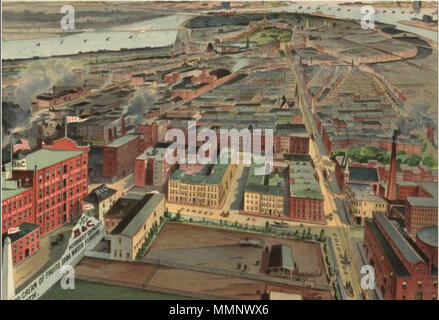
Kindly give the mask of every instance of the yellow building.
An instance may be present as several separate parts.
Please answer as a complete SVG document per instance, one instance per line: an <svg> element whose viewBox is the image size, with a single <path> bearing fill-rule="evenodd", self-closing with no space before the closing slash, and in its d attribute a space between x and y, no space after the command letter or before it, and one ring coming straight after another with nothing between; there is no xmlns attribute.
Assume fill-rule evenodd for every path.
<svg viewBox="0 0 439 320"><path fill-rule="evenodd" d="M165 210L165 198L163 194L155 194L137 195L133 194L120 199L115 205L115 209L111 209L107 216L114 216L111 210L115 210L124 214L123 218L118 223L111 232L108 237L110 241L111 254L111 258L115 260L132 261L135 259L138 252L143 245L147 236L154 224L159 225L160 219L164 214ZM118 212L114 212L116 216Z"/></svg>
<svg viewBox="0 0 439 320"><path fill-rule="evenodd" d="M360 226L364 226L365 218L372 218L374 214L379 213L386 214L387 210L387 202L382 198L376 195L375 194L371 186L366 184L347 184L346 191L347 201L346 201L351 219L354 225Z"/></svg>
<svg viewBox="0 0 439 320"><path fill-rule="evenodd" d="M255 172L256 166L253 164L250 169L244 193L244 211L250 213L255 213L267 215L280 216L284 216L284 199L285 183L281 173L277 173L273 172L268 175L256 175Z"/></svg>
<svg viewBox="0 0 439 320"><path fill-rule="evenodd" d="M232 164L217 164L213 165L207 165L199 172L192 174L187 174L186 171L180 169L175 171L168 181L168 201L171 202L199 206L221 208L228 192L228 190L232 183L232 177L236 170L236 165Z"/></svg>

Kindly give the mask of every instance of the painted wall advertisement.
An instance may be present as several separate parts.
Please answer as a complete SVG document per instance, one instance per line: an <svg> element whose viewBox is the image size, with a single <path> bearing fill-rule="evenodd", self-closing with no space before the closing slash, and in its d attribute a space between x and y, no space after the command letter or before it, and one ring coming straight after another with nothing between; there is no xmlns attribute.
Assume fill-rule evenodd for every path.
<svg viewBox="0 0 439 320"><path fill-rule="evenodd" d="M64 266L69 266L74 267L82 258L86 249L92 249L103 238L104 232L103 223L92 217L85 216L83 215L73 229L72 234L69 240L68 246L66 250L59 260L58 260L45 270L28 285L15 296L14 300L35 300L40 298L43 294L60 280L63 276L62 271Z"/></svg>

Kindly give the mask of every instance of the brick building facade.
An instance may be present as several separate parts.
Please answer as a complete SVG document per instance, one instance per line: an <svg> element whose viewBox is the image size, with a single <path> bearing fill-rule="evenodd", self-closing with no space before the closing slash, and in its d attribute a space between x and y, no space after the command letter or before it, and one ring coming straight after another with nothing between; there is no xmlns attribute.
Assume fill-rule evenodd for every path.
<svg viewBox="0 0 439 320"><path fill-rule="evenodd" d="M375 280L385 300L437 300L437 270L427 251L427 254L403 231L390 220L382 214L376 214L373 219L366 221L364 240L364 244L367 258L375 271Z"/></svg>

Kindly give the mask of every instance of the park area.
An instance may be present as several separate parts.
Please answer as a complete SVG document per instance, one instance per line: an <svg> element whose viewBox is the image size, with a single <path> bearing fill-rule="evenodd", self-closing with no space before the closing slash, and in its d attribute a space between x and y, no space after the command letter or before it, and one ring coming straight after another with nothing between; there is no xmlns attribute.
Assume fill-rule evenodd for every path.
<svg viewBox="0 0 439 320"><path fill-rule="evenodd" d="M265 45L277 42L277 41L282 42L286 42L290 40L292 33L290 30L286 30L274 28L267 28L253 33L248 36L248 41L255 42L259 45ZM240 42L247 42L247 36L240 39Z"/></svg>

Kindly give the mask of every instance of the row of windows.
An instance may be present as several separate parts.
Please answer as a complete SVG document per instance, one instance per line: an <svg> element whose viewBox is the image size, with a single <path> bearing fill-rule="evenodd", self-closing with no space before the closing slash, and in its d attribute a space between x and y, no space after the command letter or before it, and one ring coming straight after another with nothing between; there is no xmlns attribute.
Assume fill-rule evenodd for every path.
<svg viewBox="0 0 439 320"><path fill-rule="evenodd" d="M12 201L7 204L3 205L3 214L4 214L13 209L21 208L23 205L24 202L24 205L31 204L32 202L32 195L27 195L29 196L24 196L17 201Z"/></svg>
<svg viewBox="0 0 439 320"><path fill-rule="evenodd" d="M81 168L81 164L79 159L77 159L76 162L76 168L74 168L73 162L70 163L70 165L65 164L63 167L59 166L56 171L53 168L50 172L48 169L45 173L45 176L47 180L51 177L59 176L62 174L66 174L70 172L75 169L80 169ZM84 157L83 162L84 169L86 169L87 165L86 157L85 159ZM38 178L40 182L43 180L43 174L40 174Z"/></svg>

